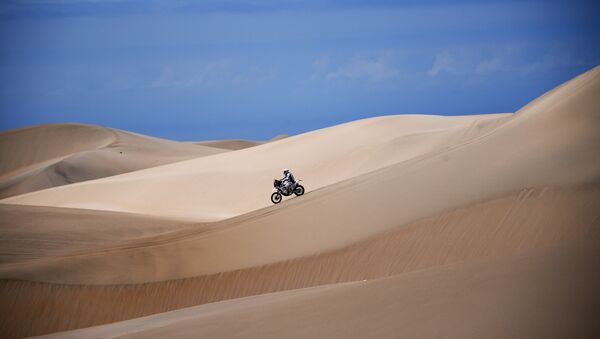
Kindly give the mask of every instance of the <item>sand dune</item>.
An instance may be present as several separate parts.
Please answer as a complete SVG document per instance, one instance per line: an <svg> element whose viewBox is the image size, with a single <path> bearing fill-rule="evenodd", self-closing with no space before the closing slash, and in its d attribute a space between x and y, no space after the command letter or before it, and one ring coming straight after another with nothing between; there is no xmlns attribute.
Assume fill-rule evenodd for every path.
<svg viewBox="0 0 600 339"><path fill-rule="evenodd" d="M3 160L0 165L0 197L7 197L57 186L110 176L188 159L224 152L226 150L205 146L198 146L155 138L104 127L78 124L49 124L23 128L0 133L0 158Z"/></svg>
<svg viewBox="0 0 600 339"><path fill-rule="evenodd" d="M5 336L36 335L114 322L223 300L227 301L107 326L59 335L100 337L113 336L162 337L166 336L251 337L391 337L401 333L409 337L437 337L444 335L463 337L516 337L580 336L594 329L590 310L600 304L600 297L594 288L600 274L594 266L600 237L600 99L600 66L545 94L513 114L448 117L409 115L366 119L242 149L16 196L1 201L0 326ZM268 201L272 182L283 166L305 180L308 193L275 206ZM19 161L20 167L61 156L54 154ZM572 318L559 322L566 309ZM230 299L266 294L248 299Z"/></svg>
<svg viewBox="0 0 600 339"><path fill-rule="evenodd" d="M369 280L443 266L536 253L558 247L573 247L585 240L598 243L600 236L598 198L600 188L587 190L525 190L516 195L498 199L430 217L398 227L390 231L337 250L248 269L162 282L128 285L68 285L9 280L0 281L0 315L0 327L13 336L38 334L113 322L205 303L266 293L333 283ZM157 250L145 266L129 266L129 275L144 274L144 270L180 270L179 262L162 261L166 251ZM87 266L68 261L63 263L64 270L57 277L75 270L81 277L85 272L101 279L101 273L87 270ZM119 259L104 261L107 266L119 266ZM36 272L42 277L45 272ZM199 256L190 259L203 259Z"/></svg>
<svg viewBox="0 0 600 339"><path fill-rule="evenodd" d="M513 193L532 187L585 185L599 181L600 159L596 146L600 144L600 136L596 128L599 118L596 92L600 91L600 69L594 69L536 101L503 123L498 123L495 117L490 118L495 129L485 125L491 132L473 132L463 127L442 130L456 132L445 138L429 136L433 140L468 140L455 146L440 150L431 146L424 152L413 144L402 144L397 152L406 159L377 171L355 177L310 193L301 199L293 199L278 206L259 209L263 204L253 191L245 195L253 198L248 203L235 196L221 202L225 206L254 206L255 211L214 225L215 231L208 234L195 235L149 248L142 246L119 252L70 258L71 262L99 273L95 276L85 271L64 271L67 265L47 261L12 270L0 269L1 276L31 279L31 272L43 271L47 274L34 273L41 281L48 275L61 278L53 282L84 283L135 283L183 278L247 268L308 255L346 246L362 239L424 217ZM4 200L4 202L65 205L65 200L79 206L81 200L87 200L102 208L115 206L117 211L126 203L130 211L159 215L171 206L182 212L176 216L182 218L206 211L203 201L219 201L217 194L222 183L214 180L211 186L203 176L226 178L228 173L237 173L235 166L225 160L262 152L299 138L292 137L282 141L235 152L187 161L105 179L52 189ZM368 126L376 126L377 130L394 127L392 117L363 121L317 132L316 139L321 134L345 135L340 130L356 128L360 131L369 130ZM158 252L163 262L177 262L177 270L157 270L148 261L154 262ZM418 121L426 120L425 125L442 124L444 118L406 117ZM153 268L147 272L129 276L125 274L131 266ZM163 201L159 188L172 193L170 201ZM203 170L220 166L222 171L215 174ZM305 134L299 143L305 146L311 139ZM346 170L354 169L355 162L347 161ZM267 200L269 191L262 191L262 199ZM377 158L376 152L369 151L370 159ZM564 97L558 104L554 104L557 97ZM337 159L342 169L344 159ZM406 145L410 151L401 152ZM249 187L259 184L250 181ZM186 190L197 188L196 193ZM107 262L120 264L107 266ZM227 172L225 166L234 168Z"/></svg>
<svg viewBox="0 0 600 339"><path fill-rule="evenodd" d="M181 232L193 228L196 233L201 231L200 226L174 220L168 220L149 216L100 211L12 205L0 205L0 249L0 264L21 263L39 259L89 253L109 248L113 248L140 241L150 242L158 236L163 238L174 237Z"/></svg>
<svg viewBox="0 0 600 339"><path fill-rule="evenodd" d="M600 135L596 132L599 118L597 94L600 90L600 69L594 69L533 102L517 112L514 118L506 115L453 117L417 116L393 116L363 120L317 131L246 149L172 164L90 182L86 182L5 199L6 203L101 209L207 221L223 219L246 213L270 205L268 198L273 178L279 176L281 167L288 167L308 183L309 192L389 166L397 166L387 171L396 177L398 199L419 196L426 200L439 199L444 206L449 197L459 205L485 198L480 194L491 195L505 193L525 187L572 183L589 180L600 171L600 158L595 146L600 144ZM166 202L160 194L165 191L173 192L173 197ZM453 199L457 194L465 199ZM378 188L372 188L378 194Z"/></svg>
<svg viewBox="0 0 600 339"><path fill-rule="evenodd" d="M234 139L227 140L213 140L207 141L193 142L193 144L218 148L229 150L238 150L247 148L252 147L263 144L264 142L252 140Z"/></svg>
<svg viewBox="0 0 600 339"><path fill-rule="evenodd" d="M0 174L3 176L10 172L42 162L61 157L74 153L109 146L117 137L108 129L97 126L74 124L49 124L45 125L27 127L13 130L5 131L0 134L0 148L3 160L0 166Z"/></svg>
<svg viewBox="0 0 600 339"><path fill-rule="evenodd" d="M395 276L391 278L330 285L263 295L190 308L108 325L50 335L43 338L162 338L167 336L182 338L395 338L401 337L418 338L505 338L509 337L536 338L594 337L600 330L594 311L600 304L600 292L596 287L600 282L600 270L595 260L600 253L597 243L579 243L576 248L558 248L529 255L457 264Z"/></svg>
<svg viewBox="0 0 600 339"><path fill-rule="evenodd" d="M269 199L273 179L281 176L282 167L292 168L297 177L307 181L309 190L314 190L429 153L438 152L486 133L506 121L510 115L492 115L456 117L426 116L393 116L368 119L328 128L233 152L224 153L209 157L196 159L90 182L80 183L3 200L7 203L100 209L190 219L200 221L211 221L225 219L272 205ZM172 198L168 200L163 199L161 192L170 191Z"/></svg>

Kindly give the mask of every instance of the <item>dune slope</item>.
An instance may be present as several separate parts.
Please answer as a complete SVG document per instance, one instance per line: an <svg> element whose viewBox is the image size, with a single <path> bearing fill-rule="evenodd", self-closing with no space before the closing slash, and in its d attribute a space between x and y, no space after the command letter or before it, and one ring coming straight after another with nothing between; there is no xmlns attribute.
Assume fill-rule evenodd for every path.
<svg viewBox="0 0 600 339"><path fill-rule="evenodd" d="M0 327L11 337L46 333L107 323L217 301L291 289L367 279L371 280L441 266L530 254L558 247L572 248L584 240L599 242L600 236L600 209L598 205L600 191L597 187L591 190L525 190L516 195L498 199L430 217L407 224L344 248L315 255L247 269L162 282L126 285L64 285L12 280L0 281ZM152 261L143 266L129 266L128 275L142 275L149 270L179 270L178 263L163 260L164 251L156 250L152 255ZM57 277L75 272L81 277L90 274L101 280L100 267L89 270L87 265L66 261ZM107 275L110 267L119 264L117 260L105 261ZM30 278L46 275L39 271Z"/></svg>
<svg viewBox="0 0 600 339"><path fill-rule="evenodd" d="M293 170L297 178L305 180L309 191L340 182L384 167L448 148L489 132L507 120L510 114L456 117L426 116L391 116L362 120L316 131L245 149L153 168L94 181L61 187L2 200L7 203L110 210L205 221L221 220L269 206L273 179L281 176L281 168L287 167ZM170 192L170 199L164 199L162 192Z"/></svg>
<svg viewBox="0 0 600 339"><path fill-rule="evenodd" d="M48 124L7 131L0 133L0 198L7 197L58 186L110 176L188 159L220 153L226 150L205 146L176 142L98 126L77 124Z"/></svg>
<svg viewBox="0 0 600 339"><path fill-rule="evenodd" d="M178 221L140 215L101 211L40 207L34 206L0 205L0 265L7 264L21 263L46 258L77 255L98 251L107 248L113 248L140 241L152 242L158 235L164 238L175 237L182 231L192 229L197 233L201 231L201 226Z"/></svg>
<svg viewBox="0 0 600 339"><path fill-rule="evenodd" d="M206 146L230 150L238 150L252 147L263 144L264 142L252 140L236 139L228 139L226 140L213 140L196 142L192 142L193 144Z"/></svg>
<svg viewBox="0 0 600 339"><path fill-rule="evenodd" d="M600 330L593 311L600 306L600 293L596 287L600 282L600 270L594 259L600 255L598 243L583 242L572 248L557 248L527 255L444 266L383 279L344 284L329 285L308 289L274 293L185 309L113 324L51 335L43 338L160 338L171 336L182 338L371 338L437 338L441 337L472 338L505 338L510 337L537 338L594 337Z"/></svg>
<svg viewBox="0 0 600 339"><path fill-rule="evenodd" d="M497 194L524 187L548 184L572 183L589 179L598 173L600 158L595 148L600 142L596 127L599 119L597 94L600 90L600 68L595 68L534 101L511 117L506 115L455 117L413 116L394 116L368 119L321 130L246 149L144 170L91 182L81 183L6 199L6 203L101 209L210 221L228 218L268 206L272 179L280 175L281 166L291 168L299 178L304 179L309 191L330 185L390 166L397 166L387 171L395 176L400 200L417 195L425 199L438 198L442 204L457 195L478 199L478 193ZM169 200L163 199L161 192L173 192Z"/></svg>

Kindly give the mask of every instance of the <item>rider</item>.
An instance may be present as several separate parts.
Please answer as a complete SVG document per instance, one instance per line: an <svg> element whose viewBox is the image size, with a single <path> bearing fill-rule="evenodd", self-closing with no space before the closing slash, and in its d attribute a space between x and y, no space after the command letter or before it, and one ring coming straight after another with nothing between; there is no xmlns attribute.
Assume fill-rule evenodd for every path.
<svg viewBox="0 0 600 339"><path fill-rule="evenodd" d="M283 185L288 193L292 191L293 186L296 182L294 177L290 170L286 168L283 171L284 176L281 181Z"/></svg>

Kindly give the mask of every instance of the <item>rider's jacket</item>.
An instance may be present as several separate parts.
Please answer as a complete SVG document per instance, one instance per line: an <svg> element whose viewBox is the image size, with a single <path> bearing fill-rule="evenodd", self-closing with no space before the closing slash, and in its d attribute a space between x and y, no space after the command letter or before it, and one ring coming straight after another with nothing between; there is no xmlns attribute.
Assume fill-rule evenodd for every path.
<svg viewBox="0 0 600 339"><path fill-rule="evenodd" d="M293 175L289 170L287 174L286 174L282 180L282 182L289 181L292 183L295 183L295 179Z"/></svg>

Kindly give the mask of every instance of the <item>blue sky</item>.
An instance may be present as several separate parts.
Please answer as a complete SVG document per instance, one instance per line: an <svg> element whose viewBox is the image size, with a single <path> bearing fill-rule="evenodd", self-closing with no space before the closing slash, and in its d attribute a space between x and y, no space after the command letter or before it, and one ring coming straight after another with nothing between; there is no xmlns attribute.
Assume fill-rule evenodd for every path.
<svg viewBox="0 0 600 339"><path fill-rule="evenodd" d="M225 138L268 139L281 133L295 134L351 120L380 115L409 113L455 115L514 111L547 90L600 63L600 6L592 1L301 1L247 0L243 1L85 0L3 0L0 5L0 130L50 122L79 122L103 125L178 140L199 140Z"/></svg>

